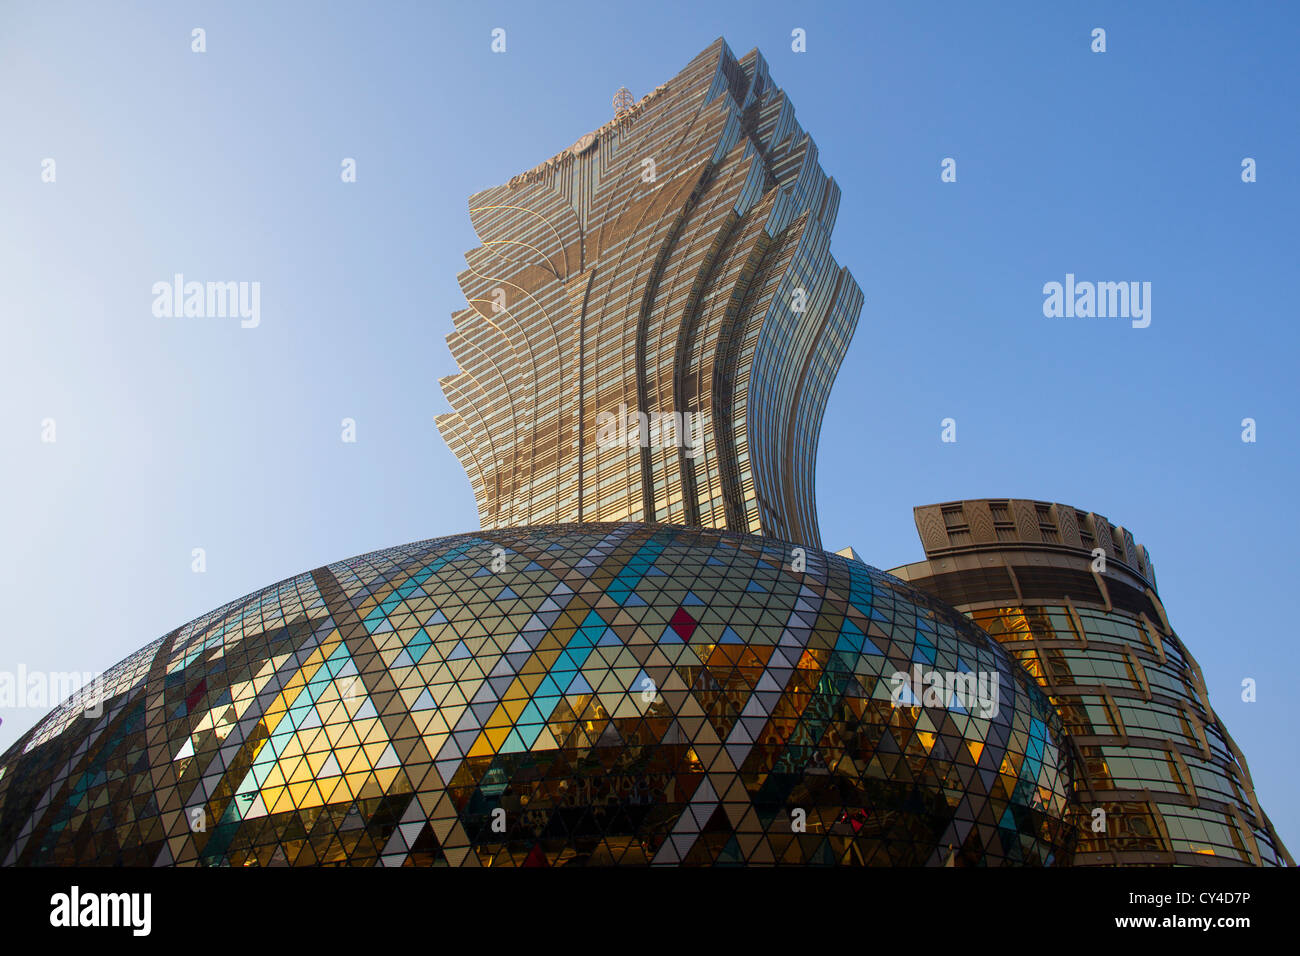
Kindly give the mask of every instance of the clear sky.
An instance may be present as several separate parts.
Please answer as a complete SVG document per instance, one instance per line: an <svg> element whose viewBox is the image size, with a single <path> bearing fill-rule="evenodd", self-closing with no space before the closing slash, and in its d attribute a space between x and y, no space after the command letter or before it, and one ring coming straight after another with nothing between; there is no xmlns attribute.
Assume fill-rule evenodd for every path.
<svg viewBox="0 0 1300 956"><path fill-rule="evenodd" d="M0 3L0 541L0 670L97 671L212 607L312 567L376 548L477 527L469 482L433 426L446 405L436 380L456 370L443 339L463 301L454 278L475 241L465 200L552 155L610 118L612 93L624 84L639 98L722 35L737 55L759 46L844 193L831 251L863 287L867 302L822 428L817 484L823 540L884 569L921 558L913 505L989 495L1059 501L1104 514L1149 547L1172 622L1203 666L1213 704L1248 757L1261 801L1294 853L1300 850L1300 775L1292 677L1300 674L1293 613L1300 525L1295 323L1300 77L1294 66L1300 12L1294 4L725 3L27 3ZM1136 330L1123 318L1045 318L1042 286L1069 273L1082 280L1151 282L1151 326ZM193 280L260 282L260 321L155 317L153 285L179 273ZM0 749L42 715L0 708ZM957 443L939 441L944 417L957 420ZM1256 159L1258 182L1242 183L1242 158ZM356 419L357 442L341 442L341 419ZM940 182L943 158L956 159L957 182ZM340 181L343 158L357 160L357 182ZM494 27L506 29L506 53L490 51ZM206 53L191 52L193 27L206 30ZM1245 417L1257 420L1257 442L1240 440ZM806 30L807 52L791 51L792 29ZM1106 53L1090 51L1095 27L1106 29ZM1257 681L1257 701L1241 701L1242 679ZM190 570L195 547L206 549L206 573ZM41 442L43 420L55 420L55 442ZM42 182L44 159L54 159L55 182Z"/></svg>

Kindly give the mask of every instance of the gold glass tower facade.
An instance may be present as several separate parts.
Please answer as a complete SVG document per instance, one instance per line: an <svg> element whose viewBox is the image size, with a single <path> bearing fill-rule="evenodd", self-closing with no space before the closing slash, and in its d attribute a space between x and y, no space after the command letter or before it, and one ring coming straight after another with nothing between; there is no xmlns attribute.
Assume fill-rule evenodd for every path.
<svg viewBox="0 0 1300 956"><path fill-rule="evenodd" d="M862 307L862 292L828 252L840 189L818 166L818 153L756 49L738 60L720 38L666 84L634 103L624 90L615 97L614 119L528 172L470 197L470 215L481 245L467 253L467 268L458 277L469 307L456 313L448 343L460 369L440 383L453 410L438 417L439 429L470 477L483 529L578 521L644 521L727 529L820 546L814 494L815 454L825 403Z"/></svg>
<svg viewBox="0 0 1300 956"><path fill-rule="evenodd" d="M1247 762L1211 705L1200 667L1174 632L1159 597L1149 555L1130 532L1100 516L1061 504L1019 499L981 499L918 507L914 516L928 560L892 570L892 574L962 611L992 636L1039 681L1063 719L1077 757L1072 812L1077 838L1072 865L1294 865L1256 798Z"/></svg>

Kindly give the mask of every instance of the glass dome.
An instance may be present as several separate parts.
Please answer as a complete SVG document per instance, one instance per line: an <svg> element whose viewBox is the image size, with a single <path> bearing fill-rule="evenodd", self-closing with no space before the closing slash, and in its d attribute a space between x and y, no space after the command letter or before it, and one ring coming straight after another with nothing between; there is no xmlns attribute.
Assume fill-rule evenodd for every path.
<svg viewBox="0 0 1300 956"><path fill-rule="evenodd" d="M1070 780L1062 727L1045 696L996 643L958 613L861 562L756 536L662 525L582 524L482 532L413 543L330 564L234 601L155 641L104 675L98 709L84 695L64 703L0 757L0 863L9 864L242 865L558 865L663 864L1044 865L1069 862L1065 809Z"/></svg>

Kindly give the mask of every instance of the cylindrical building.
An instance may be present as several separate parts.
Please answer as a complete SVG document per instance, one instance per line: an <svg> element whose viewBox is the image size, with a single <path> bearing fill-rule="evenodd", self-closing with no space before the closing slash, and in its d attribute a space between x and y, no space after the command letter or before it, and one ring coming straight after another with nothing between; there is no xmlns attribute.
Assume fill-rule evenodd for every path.
<svg viewBox="0 0 1300 956"><path fill-rule="evenodd" d="M1172 629L1160 599L1150 558L1129 532L1098 515L1061 504L1017 499L980 499L917 507L914 514L927 559L889 572L962 611L997 639L1043 685L1063 718L1078 758L1072 814L1078 833L1073 865L1294 865L1257 801L1246 761L1210 704L1200 668Z"/></svg>

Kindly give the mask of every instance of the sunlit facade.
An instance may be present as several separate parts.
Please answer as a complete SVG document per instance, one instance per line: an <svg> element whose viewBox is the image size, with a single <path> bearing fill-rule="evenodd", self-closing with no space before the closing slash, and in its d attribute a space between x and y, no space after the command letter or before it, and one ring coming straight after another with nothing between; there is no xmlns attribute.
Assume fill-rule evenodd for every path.
<svg viewBox="0 0 1300 956"><path fill-rule="evenodd" d="M1168 624L1147 552L1105 518L1058 504L1020 500L965 501L916 509L926 560L883 574L846 551L822 551L813 488L818 437L828 395L863 306L861 290L828 253L840 195L757 50L737 59L720 39L645 98L616 94L613 119L550 159L469 200L479 241L458 279L467 301L447 339L460 370L441 382L452 409L437 424L471 480L482 530L378 551L314 569L232 602L155 640L46 717L0 757L0 865L390 866L831 865L890 866L1283 865L1292 862L1256 799L1245 760L1211 707L1200 670Z"/></svg>
<svg viewBox="0 0 1300 956"><path fill-rule="evenodd" d="M459 281L469 307L456 313L448 343L461 371L441 381L453 411L438 417L439 428L469 475L485 529L569 521L638 520L731 529L820 546L814 496L816 445L828 393L862 309L862 291L828 251L841 192L819 167L817 150L756 49L738 60L720 39L676 76L638 101L616 97L614 118L540 166L470 197L470 217L482 245L470 251Z"/></svg>
<svg viewBox="0 0 1300 956"><path fill-rule="evenodd" d="M483 532L416 543L315 569L224 606L152 643L106 675L102 712L87 717L84 696L57 709L0 758L0 863L8 865L738 865L1050 865L1068 857L1071 834L1064 818L1071 777L1061 726L1045 695L1000 647L957 613L858 562L812 550L802 573L788 569L791 546L768 538L705 529L588 524ZM890 676L918 665L993 674L1000 704L989 717L941 703L894 706Z"/></svg>
<svg viewBox="0 0 1300 956"><path fill-rule="evenodd" d="M1078 834L1073 865L1294 865L1257 800L1245 758L1212 708L1199 666L1174 632L1159 597L1149 555L1127 531L1101 516L1056 503L1011 499L982 499L919 507L914 514L928 560L889 572L960 610L998 641L1047 690L1069 733L1079 766L1070 816Z"/></svg>

